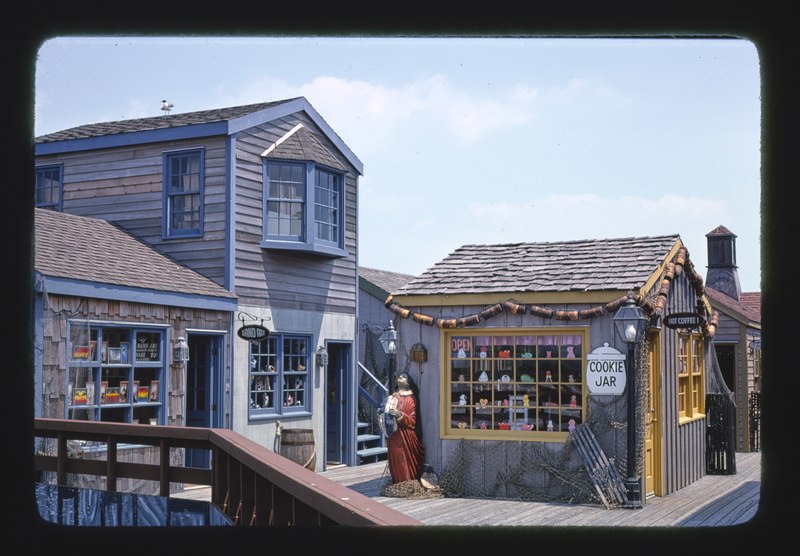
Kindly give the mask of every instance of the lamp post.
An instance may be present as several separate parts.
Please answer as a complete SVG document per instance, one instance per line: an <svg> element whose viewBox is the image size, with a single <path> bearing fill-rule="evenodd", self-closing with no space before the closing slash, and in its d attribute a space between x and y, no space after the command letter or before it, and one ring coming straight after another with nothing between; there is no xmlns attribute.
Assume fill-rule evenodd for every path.
<svg viewBox="0 0 800 556"><path fill-rule="evenodd" d="M382 334L379 339L380 342L385 353L389 355L388 384L390 389L392 387L395 361L395 356L397 352L397 340L398 336L391 320L389 326Z"/></svg>
<svg viewBox="0 0 800 556"><path fill-rule="evenodd" d="M613 318L614 324L618 335L627 345L627 368L629 369L627 379L627 475L625 480L626 496L625 508L633 509L642 508L642 499L640 485L636 475L637 461L637 437L636 410L637 372L635 358L636 345L641 341L648 322L647 318L641 308L636 305L633 292L629 291L625 302Z"/></svg>

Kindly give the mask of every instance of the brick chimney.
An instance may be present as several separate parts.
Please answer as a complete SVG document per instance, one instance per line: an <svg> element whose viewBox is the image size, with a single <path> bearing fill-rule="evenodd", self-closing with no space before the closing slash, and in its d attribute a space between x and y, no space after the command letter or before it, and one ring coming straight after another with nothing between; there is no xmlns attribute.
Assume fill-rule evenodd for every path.
<svg viewBox="0 0 800 556"><path fill-rule="evenodd" d="M707 240L708 261L706 282L706 286L721 292L739 302L741 291L736 262L736 248L735 241L737 236L723 226L718 227L706 234Z"/></svg>

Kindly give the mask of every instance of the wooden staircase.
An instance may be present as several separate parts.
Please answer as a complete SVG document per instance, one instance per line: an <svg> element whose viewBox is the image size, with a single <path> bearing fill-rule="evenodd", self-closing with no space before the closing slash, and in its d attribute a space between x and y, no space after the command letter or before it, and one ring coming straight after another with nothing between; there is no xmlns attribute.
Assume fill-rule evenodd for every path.
<svg viewBox="0 0 800 556"><path fill-rule="evenodd" d="M359 459L359 464L368 463L372 463L385 460L388 449L385 445L383 437L379 434L374 434L370 432L371 424L366 422L359 422L357 436L357 448L356 452Z"/></svg>

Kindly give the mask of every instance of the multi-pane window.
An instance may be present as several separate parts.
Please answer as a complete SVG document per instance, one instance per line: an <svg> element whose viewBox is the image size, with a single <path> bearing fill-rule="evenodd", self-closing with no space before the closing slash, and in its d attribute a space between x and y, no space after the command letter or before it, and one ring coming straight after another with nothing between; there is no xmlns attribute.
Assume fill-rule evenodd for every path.
<svg viewBox="0 0 800 556"><path fill-rule="evenodd" d="M67 359L66 415L67 419L146 424L164 424L168 389L166 383L165 328L144 328L121 325L96 325L72 320L69 324L69 337Z"/></svg>
<svg viewBox="0 0 800 556"><path fill-rule="evenodd" d="M338 245L340 229L339 219L341 188L341 176L326 171L318 170L316 174L315 201L315 215L316 237L321 240L333 243Z"/></svg>
<svg viewBox="0 0 800 556"><path fill-rule="evenodd" d="M204 176L203 167L203 150L188 151L168 153L164 154L165 230L165 236L169 237L198 235L202 233Z"/></svg>
<svg viewBox="0 0 800 556"><path fill-rule="evenodd" d="M753 363L753 374L754 388L757 392L761 390L761 354L760 339L752 341L754 345L751 348Z"/></svg>
<svg viewBox="0 0 800 556"><path fill-rule="evenodd" d="M249 392L250 416L277 414L284 414L310 411L310 402L308 398L309 356L310 339L303 336L273 334L262 340L249 343Z"/></svg>
<svg viewBox="0 0 800 556"><path fill-rule="evenodd" d="M344 175L318 166L310 162L294 162L265 159L264 165L265 188L264 213L264 247L317 252L337 256L345 255L343 236L344 222L344 205L343 201Z"/></svg>
<svg viewBox="0 0 800 556"><path fill-rule="evenodd" d="M529 331L501 332L485 330L469 335L455 332L447 334L445 393L443 401L448 416L443 426L444 436L469 438L474 437L512 435L516 438L531 440L562 440L584 420L584 404L585 334L582 330L540 331L534 329Z"/></svg>
<svg viewBox="0 0 800 556"><path fill-rule="evenodd" d="M62 170L60 165L37 167L35 170L35 207L44 208L54 210L61 210L62 192Z"/></svg>
<svg viewBox="0 0 800 556"><path fill-rule="evenodd" d="M267 216L266 223L268 236L283 239L302 241L304 237L305 185L305 166L300 164L270 163L268 169L269 182L267 200Z"/></svg>
<svg viewBox="0 0 800 556"><path fill-rule="evenodd" d="M688 419L702 416L704 409L704 400L705 394L703 386L704 382L704 342L701 334L687 334L683 333L678 335L678 409L679 417Z"/></svg>

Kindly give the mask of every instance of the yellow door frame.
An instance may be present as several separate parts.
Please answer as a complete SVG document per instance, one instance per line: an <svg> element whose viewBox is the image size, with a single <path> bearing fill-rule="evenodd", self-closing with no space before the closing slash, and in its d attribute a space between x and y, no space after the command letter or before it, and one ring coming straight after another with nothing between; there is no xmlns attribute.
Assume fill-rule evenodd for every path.
<svg viewBox="0 0 800 556"><path fill-rule="evenodd" d="M649 382L648 402L645 408L644 421L646 425L645 432L644 468L645 482L645 497L658 496L663 496L662 467L661 462L662 444L661 415L661 339L659 330L653 330L648 333Z"/></svg>

